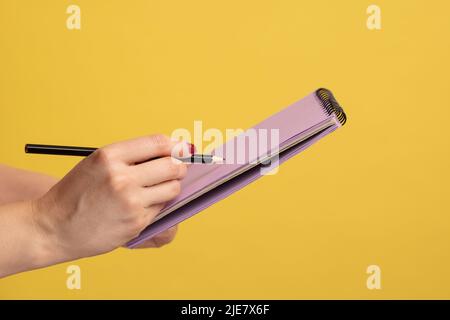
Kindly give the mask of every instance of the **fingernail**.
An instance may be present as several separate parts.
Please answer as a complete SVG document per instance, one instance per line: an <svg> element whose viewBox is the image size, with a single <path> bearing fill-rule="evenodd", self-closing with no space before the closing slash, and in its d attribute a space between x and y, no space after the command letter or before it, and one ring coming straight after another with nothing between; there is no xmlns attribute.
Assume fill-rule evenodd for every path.
<svg viewBox="0 0 450 320"><path fill-rule="evenodd" d="M196 150L196 148L194 144L190 143L188 143L189 148L190 148L189 150L191 154L195 154Z"/></svg>

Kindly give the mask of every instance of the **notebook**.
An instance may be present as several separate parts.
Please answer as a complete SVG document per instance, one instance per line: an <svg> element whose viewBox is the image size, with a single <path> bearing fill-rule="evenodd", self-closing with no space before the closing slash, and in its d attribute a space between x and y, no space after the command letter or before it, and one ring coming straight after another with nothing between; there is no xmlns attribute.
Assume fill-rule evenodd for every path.
<svg viewBox="0 0 450 320"><path fill-rule="evenodd" d="M346 123L346 116L343 110L329 90L321 88L261 122L243 133L231 139L215 149L211 153L225 159L225 164L190 165L186 176L181 182L181 192L175 199L167 203L160 213L148 227L142 231L138 237L130 241L127 246L131 248L137 246L146 240L167 229L191 217L217 202L223 199L264 175L271 174L276 171L279 165Z"/></svg>

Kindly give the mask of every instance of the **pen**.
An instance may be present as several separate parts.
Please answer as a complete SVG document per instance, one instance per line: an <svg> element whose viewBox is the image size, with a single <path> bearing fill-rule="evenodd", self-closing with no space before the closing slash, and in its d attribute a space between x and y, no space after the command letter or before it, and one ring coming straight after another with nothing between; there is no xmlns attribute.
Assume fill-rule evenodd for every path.
<svg viewBox="0 0 450 320"><path fill-rule="evenodd" d="M77 156L88 156L96 150L97 148L88 147L70 146L48 145L38 144L25 144L25 153L38 154L58 155ZM187 163L202 164L212 164L223 163L224 159L213 155L203 154L192 154L191 156L185 157L174 157L181 161Z"/></svg>

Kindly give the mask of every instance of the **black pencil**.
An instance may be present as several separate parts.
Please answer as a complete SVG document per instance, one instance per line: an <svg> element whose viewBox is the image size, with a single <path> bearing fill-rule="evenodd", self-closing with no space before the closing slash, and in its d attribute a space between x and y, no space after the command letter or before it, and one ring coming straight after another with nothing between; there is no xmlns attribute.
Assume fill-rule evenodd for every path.
<svg viewBox="0 0 450 320"><path fill-rule="evenodd" d="M52 145L34 144L25 144L25 153L36 154L58 155L75 156L88 156L94 152L98 148L89 147L67 146ZM200 163L207 164L211 164L222 163L223 159L219 157L213 155L201 154L194 154L188 157L175 157L179 160L186 163L192 163L196 164Z"/></svg>

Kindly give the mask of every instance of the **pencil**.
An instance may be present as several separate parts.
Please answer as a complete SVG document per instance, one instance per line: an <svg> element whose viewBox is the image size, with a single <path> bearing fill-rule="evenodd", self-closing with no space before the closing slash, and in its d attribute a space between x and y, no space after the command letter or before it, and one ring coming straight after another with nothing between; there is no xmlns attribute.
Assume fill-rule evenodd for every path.
<svg viewBox="0 0 450 320"><path fill-rule="evenodd" d="M58 155L75 156L88 156L94 152L97 148L90 147L68 146L51 145L37 144L25 144L25 153L36 154ZM224 159L213 155L203 154L192 154L191 156L185 157L177 157L175 158L185 163L204 164L214 164L223 163Z"/></svg>

